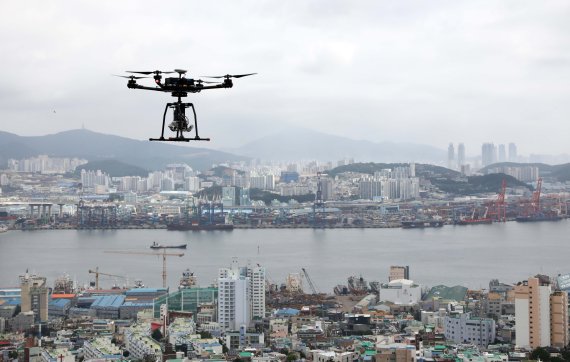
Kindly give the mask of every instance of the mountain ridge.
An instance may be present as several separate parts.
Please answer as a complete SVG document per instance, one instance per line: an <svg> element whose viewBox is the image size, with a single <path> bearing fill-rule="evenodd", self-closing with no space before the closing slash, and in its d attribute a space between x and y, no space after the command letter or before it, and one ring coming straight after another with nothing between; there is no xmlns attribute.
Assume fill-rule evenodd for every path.
<svg viewBox="0 0 570 362"><path fill-rule="evenodd" d="M389 142L376 142L365 140L358 140L300 128L294 128L258 138L239 147L228 149L226 151L245 156L277 161L308 159L314 159L324 161L329 161L349 158L353 158L363 162L405 162L442 163L446 156L446 152L435 147L421 144Z"/></svg>
<svg viewBox="0 0 570 362"><path fill-rule="evenodd" d="M155 170L163 169L167 164L176 163L186 163L198 170L208 169L215 163L221 163L230 161L244 161L249 158L211 149L210 149L136 140L120 136L100 133L84 129L76 129L43 136L20 136L6 132L0 132L0 166L5 166L8 159L18 159L36 156L42 154L46 154L52 157L73 157L84 158L90 161L115 160L146 169Z"/></svg>

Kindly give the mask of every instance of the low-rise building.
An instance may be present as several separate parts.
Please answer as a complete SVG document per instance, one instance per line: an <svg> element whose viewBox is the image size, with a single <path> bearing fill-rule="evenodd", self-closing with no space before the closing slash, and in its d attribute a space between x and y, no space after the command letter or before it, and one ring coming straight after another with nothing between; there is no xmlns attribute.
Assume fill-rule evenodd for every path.
<svg viewBox="0 0 570 362"><path fill-rule="evenodd" d="M495 341L496 332L495 327L495 320L488 318L474 318L470 316L470 313L453 313L445 317L444 332L446 339L458 343L470 343L482 347L486 347Z"/></svg>
<svg viewBox="0 0 570 362"><path fill-rule="evenodd" d="M110 337L98 337L84 342L84 355L86 360L93 359L97 359L114 360L122 358L122 352L119 347L113 344Z"/></svg>
<svg viewBox="0 0 570 362"><path fill-rule="evenodd" d="M380 294L379 301L390 302L396 304L407 304L405 305L417 304L421 299L421 285L415 284L412 280L402 279L397 279L386 284L382 284L380 288Z"/></svg>

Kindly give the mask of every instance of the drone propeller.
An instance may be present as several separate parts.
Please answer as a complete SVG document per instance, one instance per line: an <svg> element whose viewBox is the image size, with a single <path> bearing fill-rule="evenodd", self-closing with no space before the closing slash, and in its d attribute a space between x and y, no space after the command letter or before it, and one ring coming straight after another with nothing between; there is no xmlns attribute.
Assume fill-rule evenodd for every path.
<svg viewBox="0 0 570 362"><path fill-rule="evenodd" d="M114 75L114 76L126 78L131 79L136 79L149 78L151 77L138 76L130 75L132 76L118 75Z"/></svg>
<svg viewBox="0 0 570 362"><path fill-rule="evenodd" d="M128 73L144 74L146 75L155 74L157 75L162 74L166 74L175 73L173 72L166 72L158 70L154 70L156 71L125 71Z"/></svg>
<svg viewBox="0 0 570 362"><path fill-rule="evenodd" d="M245 74L233 75L228 74L221 76L205 76L203 77L210 78L227 78L225 79L234 78L239 78L243 77L258 74L256 73L247 73L249 74Z"/></svg>
<svg viewBox="0 0 570 362"><path fill-rule="evenodd" d="M204 81L200 79L195 80L195 82L199 84L205 83L207 84L211 84L220 83L218 82L208 81Z"/></svg>

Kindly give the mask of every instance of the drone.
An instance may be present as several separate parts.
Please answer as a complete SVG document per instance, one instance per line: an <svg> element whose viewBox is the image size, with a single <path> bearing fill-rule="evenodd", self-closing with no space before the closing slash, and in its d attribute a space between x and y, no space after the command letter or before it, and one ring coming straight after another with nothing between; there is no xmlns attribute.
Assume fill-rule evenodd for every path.
<svg viewBox="0 0 570 362"><path fill-rule="evenodd" d="M182 102L182 98L187 97L189 93L198 93L203 90L225 88L233 88L233 83L232 78L240 78L253 75L258 73L253 73L232 75L228 74L219 76L203 76L204 78L221 79L221 81L204 81L200 79L192 79L186 77L187 70L179 69L172 71L126 71L129 75L117 75L128 79L127 87L131 89L139 89L170 93L173 97L177 98L177 102L167 103L164 111L162 123L162 130L159 138L149 138L149 141L171 141L178 142L201 141L210 141L210 138L203 138L198 135L198 124L196 115L196 111L192 103L186 103ZM176 135L171 137L165 137L166 116L169 109L173 109L173 118L167 127ZM150 78L151 74L155 82L155 86L145 86L137 83L137 79ZM191 108L193 115L193 125L186 115L186 109ZM162 82L162 74L172 74L177 72L179 76L173 76L167 77ZM184 133L187 132L191 135L192 129L194 133L193 137L186 137ZM142 74L143 76L133 75L135 74Z"/></svg>

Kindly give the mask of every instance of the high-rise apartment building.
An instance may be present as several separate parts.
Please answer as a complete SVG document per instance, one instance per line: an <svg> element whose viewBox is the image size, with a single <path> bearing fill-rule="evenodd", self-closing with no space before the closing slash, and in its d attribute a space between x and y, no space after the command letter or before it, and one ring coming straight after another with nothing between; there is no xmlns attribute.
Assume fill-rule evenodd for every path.
<svg viewBox="0 0 570 362"><path fill-rule="evenodd" d="M506 148L504 144L500 144L498 148L498 162L505 162L507 161Z"/></svg>
<svg viewBox="0 0 570 362"><path fill-rule="evenodd" d="M497 158L497 154L496 147L493 143L484 143L482 146L482 165L485 166L495 163L496 163Z"/></svg>
<svg viewBox="0 0 570 362"><path fill-rule="evenodd" d="M250 279L250 293L251 315L251 319L261 319L265 317L265 268L258 265L253 266L249 265L246 268L248 278Z"/></svg>
<svg viewBox="0 0 570 362"><path fill-rule="evenodd" d="M465 153L465 147L464 143L460 143L458 144L457 161L457 170L461 170L463 165L465 165L465 158L466 160Z"/></svg>
<svg viewBox="0 0 570 362"><path fill-rule="evenodd" d="M509 149L508 160L511 162L516 162L518 161L517 148L516 144L514 143L509 143Z"/></svg>
<svg viewBox="0 0 570 362"><path fill-rule="evenodd" d="M549 278L541 275L536 277L530 278L519 285L515 286L515 320L516 346L523 348L533 348L550 346L562 348L567 345L569 341L568 330L568 293L557 291L553 293Z"/></svg>
<svg viewBox="0 0 570 362"><path fill-rule="evenodd" d="M453 143L450 143L448 147L448 168L451 169L455 169L456 162L455 161L455 151Z"/></svg>
<svg viewBox="0 0 570 362"><path fill-rule="evenodd" d="M233 260L231 268L223 268L219 269L218 282L218 321L222 329L226 331L238 330L242 325L249 326L253 319L262 319L265 315L265 268L258 265L254 266L238 267L237 260Z"/></svg>
<svg viewBox="0 0 570 362"><path fill-rule="evenodd" d="M34 322L43 322L48 320L48 289L46 279L47 278L34 275L29 275L26 270L26 274L20 277L21 299L21 312L34 312Z"/></svg>

